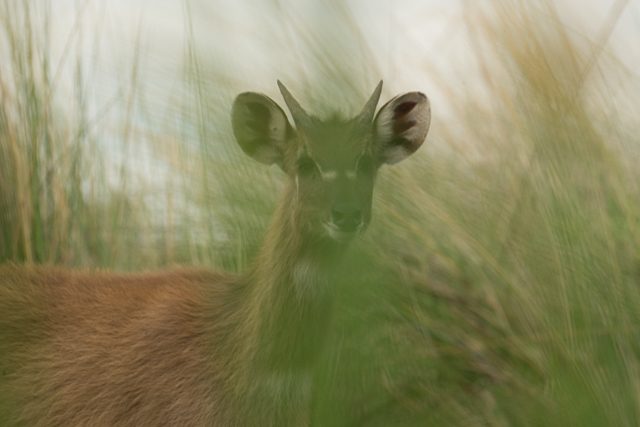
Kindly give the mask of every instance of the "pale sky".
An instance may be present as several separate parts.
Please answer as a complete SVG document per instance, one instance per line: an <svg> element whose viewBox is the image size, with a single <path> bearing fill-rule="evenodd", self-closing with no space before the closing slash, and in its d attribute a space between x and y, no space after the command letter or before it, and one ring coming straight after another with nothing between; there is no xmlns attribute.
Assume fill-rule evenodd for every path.
<svg viewBox="0 0 640 427"><path fill-rule="evenodd" d="M166 94L178 90L187 41L187 11L191 17L193 36L204 68L214 67L218 74L210 77L236 90L256 90L279 99L275 81L279 79L300 85L300 80L314 65L308 60L319 56L306 51L311 41L332 51L319 54L337 58L335 68L351 75L359 93L368 93L380 77L385 80L384 99L407 90L420 90L428 94L435 105L446 105L446 95L439 92L439 85L435 75L446 76L450 82L460 81L462 86L473 83L473 48L466 26L468 18L461 10L464 4L469 15L475 6L491 3L487 0L352 0L341 2L322 2L313 0L265 1L218 0L112 0L108 1L54 0L54 59L74 29L78 7L85 3L81 28L83 42L96 60L92 75L97 96L104 99L130 72L133 58L137 57L141 62L140 75L148 87L149 95L159 103L167 103ZM554 4L577 39L595 41L607 34L607 21L617 0L556 0ZM640 60L640 0L632 0L627 3L605 46L636 75ZM353 104L344 107L352 111L362 100L354 100ZM539 20L550 19L541 8ZM344 16L352 16L354 21L344 21Z"/></svg>
<svg viewBox="0 0 640 427"><path fill-rule="evenodd" d="M345 103L332 107L355 113L380 78L385 80L382 102L399 93L415 90L424 91L431 99L433 115L431 144L437 142L438 124L457 118L447 114L448 95L442 88L442 82L469 91L479 74L474 62L475 48L467 26L475 7L490 4L501 4L499 0L361 0L336 1L300 0L280 1L208 0L50 0L53 19L50 57L54 70L60 68L62 77L56 92L63 107L72 99L75 64L65 49L80 53L84 64L89 115L103 124L98 138L114 150L105 150L119 162L128 160L119 158L125 151L117 149L122 138L117 129L130 114L122 108L134 61L139 63L138 76L154 122L166 126L165 117L180 120L168 110L181 111L173 102L184 86L183 66L187 53L190 16L197 53L205 74L203 78L232 92L219 94L220 109L227 115L234 95L241 91L259 91L280 102L276 79L285 81L303 104L311 104L304 87L319 58L352 80L355 96L332 92L329 101ZM576 39L592 43L609 35L607 24L618 0L555 0L563 22L571 29ZM640 0L629 0L610 34L605 49L623 63L636 82L640 82ZM130 154L136 160L134 170L158 180L158 164L143 163L154 156ZM639 109L634 92L619 89L619 98L624 101L617 109L633 116ZM536 23L552 19L541 9ZM317 46L318 52L308 52L308 45ZM332 81L322 81L323 87L332 88ZM136 149L150 150L140 143ZM112 98L116 107L108 109ZM167 183L157 182L160 189Z"/></svg>

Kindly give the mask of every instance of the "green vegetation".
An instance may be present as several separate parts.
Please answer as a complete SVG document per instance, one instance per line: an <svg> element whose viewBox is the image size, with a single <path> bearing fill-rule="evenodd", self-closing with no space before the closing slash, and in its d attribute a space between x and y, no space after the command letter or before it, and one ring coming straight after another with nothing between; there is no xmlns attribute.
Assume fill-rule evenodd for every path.
<svg viewBox="0 0 640 427"><path fill-rule="evenodd" d="M472 91L438 73L433 76L454 107L446 117L433 105L432 131L420 153L396 168L382 170L377 184L373 223L364 238L353 249L344 281L330 348L313 412L328 425L529 425L632 426L640 424L640 180L637 111L629 108L639 80L607 50L606 40L578 41L552 6L512 1L493 8L474 7L465 25L475 43L479 78ZM208 64L198 55L192 23L187 18L188 42L178 106L167 113L164 105L146 103L137 62L113 105L125 113L104 123L100 112L89 113L87 68L92 67L69 42L62 60L48 56L49 11L26 3L0 2L0 260L144 270L176 263L218 266L237 271L245 270L258 246L284 177L242 156L229 133L229 108L236 92L259 89L250 82L228 83L223 70ZM352 86L345 81L376 81L379 75L355 75L348 61L366 60L376 69L367 51L350 60L338 49L336 54L310 34L301 38L314 72L299 76L300 85L323 81L341 81L345 87L322 92L327 105L340 105L347 93L361 102L374 85ZM149 111L174 115L161 126L140 120ZM60 85L59 70L74 70L71 89ZM119 143L114 148L100 139L107 128ZM150 177L141 178L135 173L141 164L151 164ZM346 10L335 9L347 27L353 24ZM354 45L367 45L353 27ZM113 161L113 151L126 161Z"/></svg>

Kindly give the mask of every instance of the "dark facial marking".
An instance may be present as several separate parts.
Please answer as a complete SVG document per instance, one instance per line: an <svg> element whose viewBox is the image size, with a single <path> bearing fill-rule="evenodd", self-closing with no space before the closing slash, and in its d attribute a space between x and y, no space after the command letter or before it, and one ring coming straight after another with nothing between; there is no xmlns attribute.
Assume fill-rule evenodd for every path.
<svg viewBox="0 0 640 427"><path fill-rule="evenodd" d="M311 158L306 155L299 158L297 164L297 168L298 174L302 177L314 177L319 175L319 171L317 165Z"/></svg>

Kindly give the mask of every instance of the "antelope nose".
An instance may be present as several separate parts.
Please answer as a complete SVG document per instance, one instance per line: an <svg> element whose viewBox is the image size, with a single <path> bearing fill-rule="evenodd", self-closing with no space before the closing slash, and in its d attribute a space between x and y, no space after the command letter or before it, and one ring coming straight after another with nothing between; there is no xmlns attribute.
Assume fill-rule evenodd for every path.
<svg viewBox="0 0 640 427"><path fill-rule="evenodd" d="M343 232L355 232L362 223L362 212L359 208L351 206L335 206L331 212L331 218L334 225Z"/></svg>

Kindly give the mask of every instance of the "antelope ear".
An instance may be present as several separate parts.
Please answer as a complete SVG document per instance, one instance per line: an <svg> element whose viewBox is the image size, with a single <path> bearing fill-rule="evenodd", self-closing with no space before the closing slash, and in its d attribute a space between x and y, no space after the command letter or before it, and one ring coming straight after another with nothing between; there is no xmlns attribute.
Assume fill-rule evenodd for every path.
<svg viewBox="0 0 640 427"><path fill-rule="evenodd" d="M374 121L374 133L377 150L383 163L392 164L399 162L415 152L423 144L429 129L431 116L430 111L430 104L428 99L422 92L410 92L394 98L381 107Z"/></svg>
<svg viewBox="0 0 640 427"><path fill-rule="evenodd" d="M242 150L248 155L261 163L282 165L288 133L292 130L284 112L275 102L265 95L252 92L246 92L237 96L232 106L232 126L235 137Z"/></svg>

